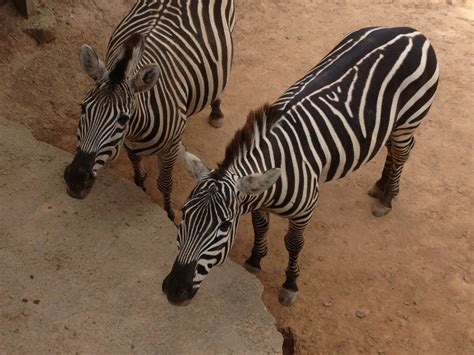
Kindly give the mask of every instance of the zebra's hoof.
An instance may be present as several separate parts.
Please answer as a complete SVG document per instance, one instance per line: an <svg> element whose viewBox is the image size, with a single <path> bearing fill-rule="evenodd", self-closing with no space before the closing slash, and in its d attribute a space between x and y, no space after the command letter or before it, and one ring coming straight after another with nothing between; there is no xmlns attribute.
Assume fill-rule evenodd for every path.
<svg viewBox="0 0 474 355"><path fill-rule="evenodd" d="M209 122L212 127L217 128L221 128L223 125L224 120L223 117L217 118L215 118L211 116L209 119Z"/></svg>
<svg viewBox="0 0 474 355"><path fill-rule="evenodd" d="M244 265L245 269L249 272L253 274L259 274L261 272L261 268L260 267L256 267L251 265L246 261Z"/></svg>
<svg viewBox="0 0 474 355"><path fill-rule="evenodd" d="M380 206L375 206L372 211L373 215L376 217L382 217L388 214L391 210L391 208L390 207Z"/></svg>
<svg viewBox="0 0 474 355"><path fill-rule="evenodd" d="M289 290L285 288L281 288L279 294L279 303L285 306L289 306L293 304L295 302L298 295L298 291L295 291Z"/></svg>

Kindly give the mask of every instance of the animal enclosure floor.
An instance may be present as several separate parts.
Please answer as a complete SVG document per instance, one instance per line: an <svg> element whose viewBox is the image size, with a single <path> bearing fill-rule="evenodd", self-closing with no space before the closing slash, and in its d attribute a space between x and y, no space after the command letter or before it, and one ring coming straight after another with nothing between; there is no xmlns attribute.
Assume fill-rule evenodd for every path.
<svg viewBox="0 0 474 355"><path fill-rule="evenodd" d="M380 25L409 25L422 31L431 41L437 53L440 66L440 85L432 109L416 135L416 145L401 178L401 192L388 216L378 219L371 215L372 200L365 194L380 175L384 158L383 153L362 169L342 180L323 185L320 200L313 220L306 232L306 244L300 258L300 297L293 307L280 306L277 299L278 290L284 279L287 257L283 241L286 221L273 216L269 236L269 253L262 263L263 270L259 277L265 288L263 299L281 327L291 327L296 337L296 350L305 353L351 352L394 353L474 353L474 250L472 238L474 197L473 164L473 105L474 9L470 1L398 1L238 0L237 5L237 21L234 64L230 83L223 96L222 108L226 116L223 128L217 130L207 125L208 110L190 119L183 142L211 167L222 159L225 145L244 122L250 109L275 99L334 47L345 33L360 27ZM71 0L49 0L58 21L56 41L40 47L22 31L27 21L15 16L10 4L0 9L0 70L0 104L5 118L29 125L36 137L70 152L74 151L79 104L91 83L81 71L78 58L80 44L89 43L103 56L110 32L133 4L132 0L87 0L79 2ZM250 219L247 215L241 224L232 259L242 265L249 253L253 242ZM177 210L195 184L179 165L175 171L174 205ZM161 205L161 196L155 189L156 159L150 158L145 162L149 173L148 192ZM123 153L111 167L130 179L133 171Z"/></svg>

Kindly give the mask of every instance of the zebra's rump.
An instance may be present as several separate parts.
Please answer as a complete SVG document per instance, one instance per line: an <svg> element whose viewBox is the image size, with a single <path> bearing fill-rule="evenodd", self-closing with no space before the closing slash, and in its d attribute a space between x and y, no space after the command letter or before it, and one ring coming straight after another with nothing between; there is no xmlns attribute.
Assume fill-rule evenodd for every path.
<svg viewBox="0 0 474 355"><path fill-rule="evenodd" d="M422 34L411 28L365 28L349 34L317 65L282 95L273 105L283 114L282 129L292 131L298 136L307 138L298 140L303 157L315 170L321 181L337 179L358 168L374 157L387 141L394 130L407 130L408 134L419 125L421 117L429 108L435 93L438 79L438 68L435 53L429 42Z"/></svg>

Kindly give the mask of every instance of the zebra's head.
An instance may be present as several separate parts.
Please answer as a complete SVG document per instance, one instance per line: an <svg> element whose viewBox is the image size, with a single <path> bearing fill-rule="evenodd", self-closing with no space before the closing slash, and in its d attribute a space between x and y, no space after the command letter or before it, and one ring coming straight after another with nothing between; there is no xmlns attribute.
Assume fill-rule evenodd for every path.
<svg viewBox="0 0 474 355"><path fill-rule="evenodd" d="M144 42L140 35L136 34L129 37L110 57L107 66L101 61L95 51L89 45L83 45L80 51L80 61L82 69L95 81L94 87L90 90L81 104L81 113L77 132L78 142L74 159L66 168L64 174L68 193L74 198L84 198L90 190L94 182L97 170L104 166L108 160L112 160L117 156L127 131L130 119L134 113L136 103L135 94L152 89L155 85L158 79L160 71L157 65L145 65L138 70L137 66L143 54Z"/></svg>
<svg viewBox="0 0 474 355"><path fill-rule="evenodd" d="M198 180L198 184L191 193L182 208L183 218L178 229L178 255L169 274L163 281L162 288L169 302L176 305L187 305L194 296L212 267L222 264L228 255L233 245L240 216L243 212L242 207L243 200L249 195L259 195L273 185L280 176L280 169L273 169L261 174L254 174L242 177L229 173L222 176L210 170L194 155L185 151L183 146L181 152L189 174Z"/></svg>

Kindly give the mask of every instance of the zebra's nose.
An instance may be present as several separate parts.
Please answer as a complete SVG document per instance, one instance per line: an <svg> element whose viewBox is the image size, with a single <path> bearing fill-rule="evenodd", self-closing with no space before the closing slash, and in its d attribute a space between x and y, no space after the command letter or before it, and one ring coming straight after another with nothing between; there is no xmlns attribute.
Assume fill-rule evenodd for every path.
<svg viewBox="0 0 474 355"><path fill-rule="evenodd" d="M67 166L64 172L64 177L67 187L68 194L72 197L82 199L86 197L93 185L95 178L92 169L95 159L95 155L78 151L70 165Z"/></svg>
<svg viewBox="0 0 474 355"><path fill-rule="evenodd" d="M190 303L191 300L195 295L198 289L193 287L193 280L195 271L196 263L181 265L177 262L175 262L171 271L166 277L163 282L162 287L163 292L165 293L169 302L174 305L184 306Z"/></svg>

